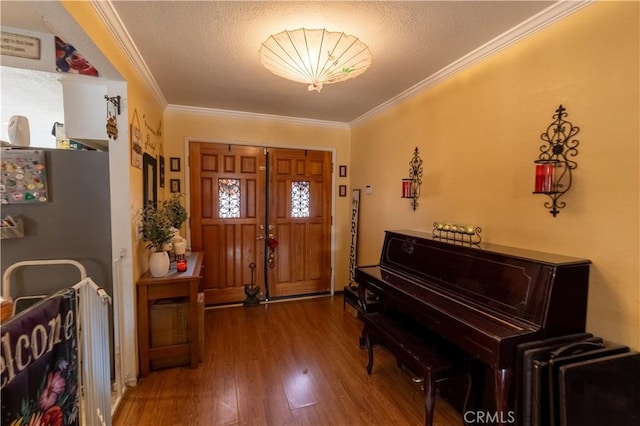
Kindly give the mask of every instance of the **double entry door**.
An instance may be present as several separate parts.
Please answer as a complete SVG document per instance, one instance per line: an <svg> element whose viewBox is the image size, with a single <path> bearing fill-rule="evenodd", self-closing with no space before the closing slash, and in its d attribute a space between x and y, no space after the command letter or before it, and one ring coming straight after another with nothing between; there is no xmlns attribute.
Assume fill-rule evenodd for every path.
<svg viewBox="0 0 640 426"><path fill-rule="evenodd" d="M326 292L330 291L331 267L331 152L190 142L190 228L193 251L204 251L204 271L203 284L206 305L242 302L246 297L244 286L253 283L261 288L262 297L274 298Z"/></svg>

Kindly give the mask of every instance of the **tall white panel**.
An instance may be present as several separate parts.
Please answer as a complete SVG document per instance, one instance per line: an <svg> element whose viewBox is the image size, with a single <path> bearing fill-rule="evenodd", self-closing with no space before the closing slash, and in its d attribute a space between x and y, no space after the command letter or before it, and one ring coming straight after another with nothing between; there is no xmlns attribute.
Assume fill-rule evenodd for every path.
<svg viewBox="0 0 640 426"><path fill-rule="evenodd" d="M107 104L105 98L107 91L107 82L93 77L69 76L64 76L61 80L63 88L64 121L66 137L70 139L86 140L107 140L106 128L107 116Z"/></svg>

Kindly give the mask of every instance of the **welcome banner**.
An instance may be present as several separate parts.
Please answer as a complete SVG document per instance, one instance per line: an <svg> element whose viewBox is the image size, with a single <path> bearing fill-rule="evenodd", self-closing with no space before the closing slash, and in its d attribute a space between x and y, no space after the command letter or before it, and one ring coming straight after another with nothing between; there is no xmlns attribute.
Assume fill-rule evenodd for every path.
<svg viewBox="0 0 640 426"><path fill-rule="evenodd" d="M56 426L80 424L78 377L78 343L77 339L75 290L67 289L54 294L11 319L2 325L0 342L1 352L0 366L1 412L2 425L18 426L27 425L49 425Z"/></svg>

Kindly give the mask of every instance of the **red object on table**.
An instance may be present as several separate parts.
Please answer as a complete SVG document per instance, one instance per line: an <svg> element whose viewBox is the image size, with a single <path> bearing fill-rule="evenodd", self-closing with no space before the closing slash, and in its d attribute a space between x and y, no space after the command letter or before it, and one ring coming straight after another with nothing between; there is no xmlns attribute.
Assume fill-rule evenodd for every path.
<svg viewBox="0 0 640 426"><path fill-rule="evenodd" d="M187 260L185 259L181 259L176 262L176 268L178 272L185 272L187 269Z"/></svg>

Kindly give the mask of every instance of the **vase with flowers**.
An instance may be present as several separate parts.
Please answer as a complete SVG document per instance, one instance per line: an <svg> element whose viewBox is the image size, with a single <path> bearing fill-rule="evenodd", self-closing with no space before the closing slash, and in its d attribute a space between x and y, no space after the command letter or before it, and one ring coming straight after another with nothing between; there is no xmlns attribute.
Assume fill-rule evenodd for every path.
<svg viewBox="0 0 640 426"><path fill-rule="evenodd" d="M151 249L152 251L149 263L150 274L154 277L161 277L168 274L170 262L167 252L174 237L171 220L164 206L149 205L143 209L141 216L141 232L143 240L148 242L146 248Z"/></svg>

